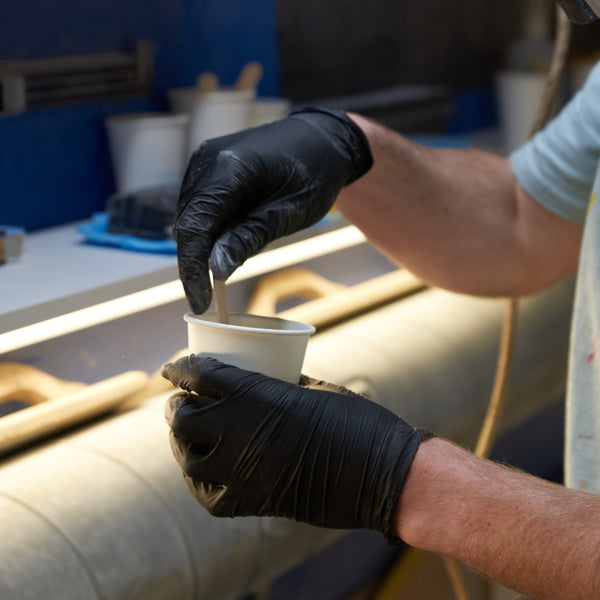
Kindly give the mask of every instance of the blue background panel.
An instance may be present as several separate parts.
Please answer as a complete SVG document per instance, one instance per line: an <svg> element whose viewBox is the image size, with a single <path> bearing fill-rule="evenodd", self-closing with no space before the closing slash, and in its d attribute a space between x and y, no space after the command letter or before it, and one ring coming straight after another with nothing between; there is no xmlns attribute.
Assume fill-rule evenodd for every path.
<svg viewBox="0 0 600 600"><path fill-rule="evenodd" d="M112 114L166 109L166 92L169 88L192 85L200 71L211 70L217 73L223 85L232 85L245 63L255 59L263 63L265 71L258 90L259 95L277 95L279 91L278 53L275 0L140 0L92 2L30 0L18 3L4 3L0 8L0 60L28 59L134 50L137 39L151 39L154 46L156 78L156 91L151 97L132 100L82 103L78 105L29 110L24 113L0 116L0 223L22 226L29 231L89 217L94 212L103 209L107 197L115 188L104 124L105 117Z"/></svg>

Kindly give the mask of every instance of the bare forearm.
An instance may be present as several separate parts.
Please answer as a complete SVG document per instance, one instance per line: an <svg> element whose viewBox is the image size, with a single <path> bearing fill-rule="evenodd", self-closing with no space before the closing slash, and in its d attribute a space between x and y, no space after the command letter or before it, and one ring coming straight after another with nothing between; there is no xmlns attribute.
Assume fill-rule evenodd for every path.
<svg viewBox="0 0 600 600"><path fill-rule="evenodd" d="M600 498L577 492L477 458L446 441L434 439L422 444L413 462L397 510L396 533L411 545L457 558L486 575L516 590L541 600L582 600L600 596Z"/></svg>
<svg viewBox="0 0 600 600"><path fill-rule="evenodd" d="M553 283L573 270L576 262L579 228L558 218L527 198L517 183L506 158L478 150L437 149L423 146L359 116L351 115L367 135L373 152L374 164L371 171L344 190L338 200L338 206L346 218L357 225L382 252L434 285L465 293L508 296L530 293ZM547 242L550 252L556 245L558 236L563 252L550 257L547 252L530 252L534 245ZM536 227L533 233L526 227L533 222Z"/></svg>

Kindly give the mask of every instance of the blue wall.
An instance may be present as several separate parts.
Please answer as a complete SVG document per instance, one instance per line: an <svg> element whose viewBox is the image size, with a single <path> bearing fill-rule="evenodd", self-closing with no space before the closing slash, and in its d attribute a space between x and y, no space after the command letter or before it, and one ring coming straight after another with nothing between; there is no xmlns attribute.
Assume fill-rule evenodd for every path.
<svg viewBox="0 0 600 600"><path fill-rule="evenodd" d="M0 8L0 60L40 58L76 54L91 54L133 49L136 40L149 37L154 43L157 91L152 97L115 102L87 103L76 106L31 110L21 114L0 116L0 224L18 225L32 230L89 217L91 213L103 209L107 196L115 190L103 120L107 115L124 112L166 109L165 94L167 88L193 84L197 74L204 70L214 70L224 85L232 84L246 62L257 59L263 63L265 72L258 91L261 96L279 94L278 56L275 0L106 0L95 2L24 0L20 2L4 2Z"/></svg>

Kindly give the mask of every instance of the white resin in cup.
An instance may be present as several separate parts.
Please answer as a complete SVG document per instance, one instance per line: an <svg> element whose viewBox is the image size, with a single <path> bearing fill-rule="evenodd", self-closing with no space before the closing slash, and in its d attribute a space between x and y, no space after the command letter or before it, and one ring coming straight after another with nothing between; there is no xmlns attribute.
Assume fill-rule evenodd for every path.
<svg viewBox="0 0 600 600"><path fill-rule="evenodd" d="M298 383L309 338L316 331L312 325L278 318L245 314L230 313L230 322L226 324L218 323L216 313L211 312L198 315L187 313L184 318L188 325L188 338L189 348L192 353L210 356L243 369L258 372L292 383Z"/></svg>

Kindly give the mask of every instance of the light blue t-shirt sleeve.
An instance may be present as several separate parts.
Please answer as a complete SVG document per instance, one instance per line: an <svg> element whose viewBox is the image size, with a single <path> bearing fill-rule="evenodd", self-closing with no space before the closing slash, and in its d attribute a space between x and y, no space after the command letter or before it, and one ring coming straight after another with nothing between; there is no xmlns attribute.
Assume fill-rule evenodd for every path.
<svg viewBox="0 0 600 600"><path fill-rule="evenodd" d="M562 217L578 223L584 222L592 186L600 158L600 62L593 69L583 87L553 121L525 145L511 154L510 159L513 170L522 187L543 206Z"/></svg>

